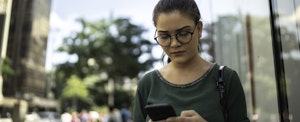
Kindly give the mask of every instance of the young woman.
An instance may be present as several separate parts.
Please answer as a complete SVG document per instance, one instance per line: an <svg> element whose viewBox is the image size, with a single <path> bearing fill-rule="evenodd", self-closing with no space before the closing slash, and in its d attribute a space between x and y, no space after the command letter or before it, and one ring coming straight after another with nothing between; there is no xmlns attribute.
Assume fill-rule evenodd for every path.
<svg viewBox="0 0 300 122"><path fill-rule="evenodd" d="M133 116L134 122L140 122L151 121L151 120L144 110L145 105L160 103L166 103L170 104L174 107L175 111L178 116L174 117L170 117L161 121L174 122L220 122L225 121L224 118L220 101L219 91L216 85L216 81L219 76L219 65L206 61L199 56L199 48L202 31L202 24L199 10L194 0L160 0L155 7L153 13L153 21L156 28L155 39L169 58L168 63L159 70L154 70L145 74L143 78L139 82L135 100ZM225 94L226 97L225 102L227 119L226 121L233 122L249 121L247 114L245 98L244 92L238 76L236 72L229 68L224 68Z"/></svg>

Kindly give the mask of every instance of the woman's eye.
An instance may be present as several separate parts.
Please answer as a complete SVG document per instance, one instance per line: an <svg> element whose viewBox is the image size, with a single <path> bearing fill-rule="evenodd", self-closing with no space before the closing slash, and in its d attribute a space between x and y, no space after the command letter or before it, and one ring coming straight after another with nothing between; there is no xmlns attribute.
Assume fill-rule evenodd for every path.
<svg viewBox="0 0 300 122"><path fill-rule="evenodd" d="M190 33L189 32L183 31L181 32L179 32L178 35L181 36L186 36Z"/></svg>
<svg viewBox="0 0 300 122"><path fill-rule="evenodd" d="M168 39L169 37L169 35L159 35L159 38L164 39Z"/></svg>

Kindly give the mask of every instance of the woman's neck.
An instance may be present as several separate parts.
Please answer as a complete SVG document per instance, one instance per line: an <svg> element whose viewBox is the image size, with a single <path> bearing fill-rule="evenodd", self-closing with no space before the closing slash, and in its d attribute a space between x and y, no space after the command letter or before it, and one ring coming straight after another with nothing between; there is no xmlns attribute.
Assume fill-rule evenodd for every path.
<svg viewBox="0 0 300 122"><path fill-rule="evenodd" d="M194 61L184 64L173 62L171 62L167 65L161 69L159 70L163 77L168 81L175 84L186 84L194 81L200 77L208 71L212 65L213 64L205 60L203 60L200 56L199 58L194 60Z"/></svg>
<svg viewBox="0 0 300 122"><path fill-rule="evenodd" d="M193 59L189 61L184 63L180 63L172 62L172 61L168 64L168 68L171 68L172 70L187 71L192 71L204 68L207 69L204 67L209 67L212 63L207 61L203 59L199 56L197 57L196 57Z"/></svg>

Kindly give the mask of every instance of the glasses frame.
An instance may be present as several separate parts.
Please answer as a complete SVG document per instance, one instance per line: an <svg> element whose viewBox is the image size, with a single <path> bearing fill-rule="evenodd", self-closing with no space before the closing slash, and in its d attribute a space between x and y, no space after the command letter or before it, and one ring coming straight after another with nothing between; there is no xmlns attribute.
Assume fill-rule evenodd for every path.
<svg viewBox="0 0 300 122"><path fill-rule="evenodd" d="M157 38L160 36L156 36L157 32L157 28L154 35L154 40L160 45L166 47L170 46L172 41L172 36L175 36L176 40L177 41L181 44L186 44L190 43L192 39L192 35L193 35L197 27L198 23L195 25L195 27L192 32L188 32L188 31L186 32L190 34L191 38L189 41L185 42L181 42L178 38L178 34L183 31L180 31L175 34L171 35L166 35L168 36L170 41L169 40L169 44L165 45L160 44Z"/></svg>

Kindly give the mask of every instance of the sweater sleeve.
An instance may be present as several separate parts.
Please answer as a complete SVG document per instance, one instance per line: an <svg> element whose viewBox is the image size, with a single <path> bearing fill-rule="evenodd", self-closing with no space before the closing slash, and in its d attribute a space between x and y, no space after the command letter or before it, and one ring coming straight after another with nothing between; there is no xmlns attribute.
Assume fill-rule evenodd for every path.
<svg viewBox="0 0 300 122"><path fill-rule="evenodd" d="M238 74L234 71L230 69L226 68L227 70L226 74L225 74L226 92L226 98L225 98L227 103L226 105L228 116L228 121L231 122L250 122L250 121L247 116L247 109L244 91L240 80Z"/></svg>
<svg viewBox="0 0 300 122"><path fill-rule="evenodd" d="M146 114L145 114L144 110L142 110L144 105L143 98L143 96L142 96L140 91L138 90L137 90L134 103L133 117L133 121L136 122L144 122L146 118Z"/></svg>
<svg viewBox="0 0 300 122"><path fill-rule="evenodd" d="M146 74L145 75L142 79L139 80L138 85L136 92L134 103L133 114L133 121L136 122L145 122L147 116L144 110L144 106L147 104L147 100L149 92L151 85L151 76L152 72L150 72Z"/></svg>

